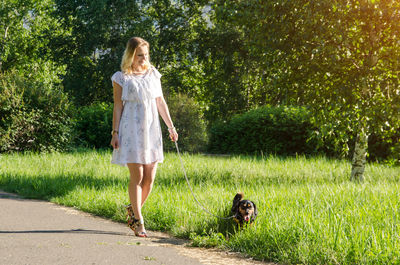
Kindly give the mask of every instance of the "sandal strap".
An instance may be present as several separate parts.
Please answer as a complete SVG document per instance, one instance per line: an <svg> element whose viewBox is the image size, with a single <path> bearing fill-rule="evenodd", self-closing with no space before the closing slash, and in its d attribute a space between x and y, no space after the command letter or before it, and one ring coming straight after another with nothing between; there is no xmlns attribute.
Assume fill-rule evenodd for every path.
<svg viewBox="0 0 400 265"><path fill-rule="evenodd" d="M137 219L133 218L133 222L135 226L135 227L139 227L139 226L144 224L144 223L143 219Z"/></svg>
<svg viewBox="0 0 400 265"><path fill-rule="evenodd" d="M141 219L129 218L128 222L128 226L136 233L136 230L139 226L144 224L143 219L139 220Z"/></svg>
<svg viewBox="0 0 400 265"><path fill-rule="evenodd" d="M138 223L140 225L144 224L144 220L142 219L136 219L134 215L133 209L131 204L127 205L125 207L128 213L128 217L129 219L133 219L134 224L135 223Z"/></svg>
<svg viewBox="0 0 400 265"><path fill-rule="evenodd" d="M147 233L144 231L143 231L139 233L135 233L136 236L141 237L147 237Z"/></svg>
<svg viewBox="0 0 400 265"><path fill-rule="evenodd" d="M125 207L127 211L129 217L133 217L134 215L133 209L131 204L127 205Z"/></svg>

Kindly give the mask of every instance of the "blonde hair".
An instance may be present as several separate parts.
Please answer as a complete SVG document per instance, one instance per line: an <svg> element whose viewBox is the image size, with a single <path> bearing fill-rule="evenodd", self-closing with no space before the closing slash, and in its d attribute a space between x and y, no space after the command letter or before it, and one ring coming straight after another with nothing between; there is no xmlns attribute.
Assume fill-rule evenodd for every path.
<svg viewBox="0 0 400 265"><path fill-rule="evenodd" d="M147 46L148 50L150 50L150 44L145 40L139 37L132 37L127 43L126 48L123 55L121 63L121 68L122 72L129 74L133 73L132 64L135 57L136 51L137 48L143 46ZM150 60L150 56L149 59L145 67L146 70L150 68L151 67Z"/></svg>

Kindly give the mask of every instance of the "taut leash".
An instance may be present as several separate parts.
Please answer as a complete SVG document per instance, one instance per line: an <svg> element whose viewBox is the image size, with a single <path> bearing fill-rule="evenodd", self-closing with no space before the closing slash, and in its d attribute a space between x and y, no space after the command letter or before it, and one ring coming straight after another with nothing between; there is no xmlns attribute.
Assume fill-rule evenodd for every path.
<svg viewBox="0 0 400 265"><path fill-rule="evenodd" d="M204 211L210 215L217 218L226 220L234 217L234 215L227 217L222 217L215 215L206 209L198 200L195 195L187 177L186 171L184 166L183 162L178 146L177 141L175 141L175 144L176 148L181 164L182 170L183 170L186 181L191 192L193 197L197 203L203 210Z"/></svg>

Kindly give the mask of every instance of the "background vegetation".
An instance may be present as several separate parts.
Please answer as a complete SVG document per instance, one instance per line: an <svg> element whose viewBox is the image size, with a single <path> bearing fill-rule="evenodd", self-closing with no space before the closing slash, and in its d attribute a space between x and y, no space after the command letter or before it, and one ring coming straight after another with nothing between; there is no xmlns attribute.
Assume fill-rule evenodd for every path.
<svg viewBox="0 0 400 265"><path fill-rule="evenodd" d="M301 154L316 154L318 150L316 147L317 143L316 139L312 139L312 135L316 130L311 122L310 113L305 109L293 107L263 107L238 115L237 115L227 122L216 123L211 129L210 136L209 149L214 152L221 153L234 153L238 154L242 153L255 154L274 154L283 156Z"/></svg>
<svg viewBox="0 0 400 265"><path fill-rule="evenodd" d="M65 111L75 123L76 132L64 136L64 141L94 147L108 146L107 139L95 137L79 123L85 111L112 104L111 75L118 70L123 50L128 39L133 36L141 36L151 42L151 61L163 74L164 95L172 101L176 98L195 109L196 118L188 119L180 129L183 135L195 135L199 127L211 128L215 123L225 122L234 116L264 105L305 107L310 113L312 127L317 129L313 135L323 147L333 143L333 148L325 148L325 152L341 157L351 157L353 146L360 132L372 138L373 150L386 149L369 157L374 160L398 161L397 145L399 132L400 94L398 79L400 49L396 37L400 33L399 2L394 0L330 1L237 1L203 0L155 1L96 0L92 1L39 0L3 0L0 9L0 75L5 76L16 75L45 80L40 89L66 95L64 109L74 105L73 112ZM182 149L189 151L203 151L207 137L202 130L189 145L182 136ZM107 121L93 115L90 128L104 128ZM11 128L10 121L2 121L1 127L7 131ZM31 85L24 85L24 94L31 94ZM171 104L172 112L179 112L179 104ZM35 150L25 144L24 150ZM2 142L14 141L3 137ZM2 150L14 150L11 146ZM60 149L62 145L50 149ZM2 87L10 86L3 82Z"/></svg>
<svg viewBox="0 0 400 265"><path fill-rule="evenodd" d="M54 88L60 81L56 74L51 75L47 72L54 70L51 64L44 63L43 65L34 65L34 74L14 69L13 71L7 72L0 74L0 114L1 118L0 127L0 152L11 151L47 151L64 150L69 146L74 134L71 107L68 99L64 92Z"/></svg>

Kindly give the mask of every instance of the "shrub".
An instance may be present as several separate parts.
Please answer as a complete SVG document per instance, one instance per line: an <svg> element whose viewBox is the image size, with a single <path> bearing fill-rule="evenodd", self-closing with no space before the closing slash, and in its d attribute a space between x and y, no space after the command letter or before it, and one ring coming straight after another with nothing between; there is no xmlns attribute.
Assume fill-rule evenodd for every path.
<svg viewBox="0 0 400 265"><path fill-rule="evenodd" d="M272 107L264 106L239 115L235 115L232 119L226 122L217 122L210 130L210 139L208 149L210 152L221 153L238 153L251 154L258 153L284 155L291 155L299 153L304 154L312 154L316 152L316 144L311 136L313 127L310 121L310 113L303 108L295 107Z"/></svg>
<svg viewBox="0 0 400 265"><path fill-rule="evenodd" d="M22 71L13 70L8 72L0 73L0 152L15 151L44 151L65 150L69 145L73 135L69 101L66 95L62 92L57 75L57 70L53 65L44 63L45 64L37 65L33 69Z"/></svg>
<svg viewBox="0 0 400 265"><path fill-rule="evenodd" d="M105 148L110 147L111 136L110 135L112 128L113 105L108 103L95 103L89 106L82 107L77 111L76 122L77 137L75 142L79 146L91 147L100 148Z"/></svg>
<svg viewBox="0 0 400 265"><path fill-rule="evenodd" d="M375 133L369 136L368 143L368 152L369 156L368 159L372 161L385 161L392 164L400 164L400 129L399 129L390 135L380 134Z"/></svg>
<svg viewBox="0 0 400 265"><path fill-rule="evenodd" d="M270 107L266 106L235 116L227 121L220 121L214 124L210 130L210 140L208 146L208 151L215 153L227 153L250 154L258 153L283 155L304 154L311 154L322 153L328 156L335 157L343 157L343 153L339 147L344 145L349 146L349 156L347 158L351 159L354 146L355 135L349 132L326 135L321 138L321 133L313 121L311 115L305 108L293 107ZM400 130L398 130L389 136L386 134L372 134L369 138L368 152L370 161L385 161L392 164L396 164L400 163Z"/></svg>
<svg viewBox="0 0 400 265"><path fill-rule="evenodd" d="M167 97L167 102L174 125L177 129L179 136L178 144L181 151L196 152L201 152L206 150L207 137L206 128L206 123L200 108L198 104L194 100L183 94L177 94ZM171 151L175 150L175 146L169 139L167 129L164 123L161 121L162 125L162 129L165 135L163 139L164 145L164 150Z"/></svg>

